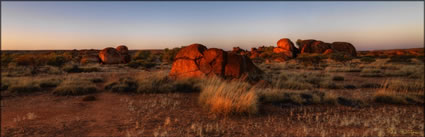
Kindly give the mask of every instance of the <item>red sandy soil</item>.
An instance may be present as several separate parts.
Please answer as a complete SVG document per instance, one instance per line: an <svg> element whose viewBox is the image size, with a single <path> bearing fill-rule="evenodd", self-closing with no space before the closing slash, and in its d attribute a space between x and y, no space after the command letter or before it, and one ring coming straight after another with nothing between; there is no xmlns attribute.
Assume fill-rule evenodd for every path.
<svg viewBox="0 0 425 137"><path fill-rule="evenodd" d="M260 104L262 109L258 115L219 116L210 114L196 103L199 93L140 94L122 94L107 92L93 94L97 99L93 101L83 101L84 96L57 97L47 93L37 93L26 96L3 98L1 103L1 136L8 136L121 136L132 135L153 136L157 134L171 136L199 136L199 130L203 130L202 135L213 136L303 136L307 135L318 136L322 134L333 135L376 135L372 128L379 128L388 135L419 135L420 131L403 132L403 128L418 122L424 124L424 113L423 106L406 106L378 105L361 108L356 108L341 106L324 106L320 105L302 106L283 106L267 104ZM343 118L352 118L361 123L368 123L369 127L356 124L341 125ZM35 114L35 118L17 121L16 118L27 116L29 112ZM391 134L392 131L384 127L397 126L397 133ZM400 122L394 124L394 119ZM139 125L134 122L139 121Z"/></svg>

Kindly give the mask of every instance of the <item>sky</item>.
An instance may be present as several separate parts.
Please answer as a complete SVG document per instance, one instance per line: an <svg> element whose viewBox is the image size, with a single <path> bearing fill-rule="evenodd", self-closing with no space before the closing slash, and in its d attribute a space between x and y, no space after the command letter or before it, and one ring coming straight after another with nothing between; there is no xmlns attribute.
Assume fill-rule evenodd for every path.
<svg viewBox="0 0 425 137"><path fill-rule="evenodd" d="M115 47L119 45L127 45L130 49L160 49L178 47L195 43L199 43L211 48L221 48L228 50L236 46L246 49L262 46L276 46L276 42L282 38L289 38L294 42L298 39L315 39L327 42L343 41L352 43L359 50L391 49L424 47L424 1L408 2L392 2L388 1L376 2L355 2L351 1L339 2L332 2L328 1L318 2L305 1L301 2L278 1L258 2L215 2L211 1L197 2L149 2L145 1L127 2L98 1L92 2L73 1L41 2L23 2L1 1L1 50L28 50L65 49L101 49L107 47Z"/></svg>

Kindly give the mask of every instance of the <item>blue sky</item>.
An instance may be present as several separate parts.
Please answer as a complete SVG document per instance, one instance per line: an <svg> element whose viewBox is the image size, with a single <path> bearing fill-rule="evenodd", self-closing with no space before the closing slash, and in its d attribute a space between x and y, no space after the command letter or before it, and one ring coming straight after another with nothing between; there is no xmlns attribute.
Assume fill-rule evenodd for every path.
<svg viewBox="0 0 425 137"><path fill-rule="evenodd" d="M318 39L326 42L345 41L353 43L358 50L385 49L423 47L424 43L424 2L283 2L142 2L79 2L1 2L1 21L2 49L20 49L24 50L33 49L100 49L106 47L114 47L121 44L127 45L131 49L160 49L177 47L194 43L200 43L210 47L229 49L235 46L247 49L264 45L275 45L280 38L289 38L293 41L300 39Z"/></svg>

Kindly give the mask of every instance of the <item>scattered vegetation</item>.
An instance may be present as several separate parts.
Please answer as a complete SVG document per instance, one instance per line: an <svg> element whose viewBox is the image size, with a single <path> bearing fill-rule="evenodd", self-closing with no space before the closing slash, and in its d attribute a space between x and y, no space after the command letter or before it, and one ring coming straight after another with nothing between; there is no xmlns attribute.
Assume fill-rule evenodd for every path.
<svg viewBox="0 0 425 137"><path fill-rule="evenodd" d="M98 91L95 84L94 84L90 81L86 79L77 78L73 78L71 77L62 82L60 85L53 90L53 94L59 96L76 96L89 94L94 93Z"/></svg>

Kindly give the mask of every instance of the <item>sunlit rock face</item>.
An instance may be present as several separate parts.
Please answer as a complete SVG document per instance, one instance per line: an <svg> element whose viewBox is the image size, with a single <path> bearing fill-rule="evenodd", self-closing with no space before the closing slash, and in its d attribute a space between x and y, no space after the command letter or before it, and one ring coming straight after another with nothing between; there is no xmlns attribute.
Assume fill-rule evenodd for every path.
<svg viewBox="0 0 425 137"><path fill-rule="evenodd" d="M263 73L260 69L253 64L249 57L232 52L228 53L221 49L213 48L208 49L208 48L201 44L192 44L181 49L177 54L173 63L169 76L172 78L177 79L195 77L201 78L211 76L217 76L225 78L241 78L242 76L246 76Z"/></svg>
<svg viewBox="0 0 425 137"><path fill-rule="evenodd" d="M115 48L109 47L104 49L99 52L99 58L100 58L102 63L105 64L118 64L122 62L122 58L120 53Z"/></svg>
<svg viewBox="0 0 425 137"><path fill-rule="evenodd" d="M131 60L131 56L129 55L129 51L126 45L120 45L115 48L109 47L104 49L99 52L98 56L100 60L101 63L106 64L112 64L129 63Z"/></svg>

